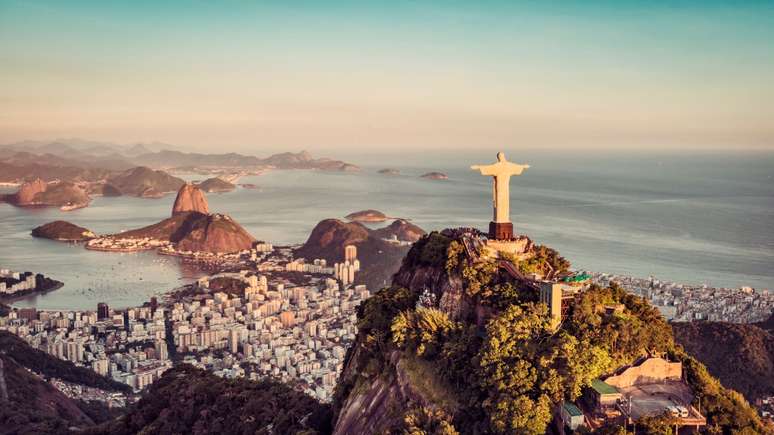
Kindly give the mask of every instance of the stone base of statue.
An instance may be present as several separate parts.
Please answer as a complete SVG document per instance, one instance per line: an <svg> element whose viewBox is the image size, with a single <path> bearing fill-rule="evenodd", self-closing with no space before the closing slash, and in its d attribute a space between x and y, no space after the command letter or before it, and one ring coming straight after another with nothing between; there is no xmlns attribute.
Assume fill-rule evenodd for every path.
<svg viewBox="0 0 774 435"><path fill-rule="evenodd" d="M533 242L527 236L521 235L509 240L498 240L489 238L485 243L486 250L491 257L498 257L500 253L506 253L517 260L522 260L531 257L532 255Z"/></svg>
<svg viewBox="0 0 774 435"><path fill-rule="evenodd" d="M513 224L509 222L506 223L490 222L489 227L489 238L493 240L511 240L514 238L513 229Z"/></svg>

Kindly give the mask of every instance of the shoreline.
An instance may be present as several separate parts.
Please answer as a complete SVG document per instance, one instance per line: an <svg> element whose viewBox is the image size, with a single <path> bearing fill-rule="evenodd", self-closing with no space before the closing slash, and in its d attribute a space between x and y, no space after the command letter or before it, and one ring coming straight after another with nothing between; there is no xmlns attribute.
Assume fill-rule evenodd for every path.
<svg viewBox="0 0 774 435"><path fill-rule="evenodd" d="M64 205L59 207L60 211L66 212L88 207L90 204L90 200L89 202L76 204L68 205Z"/></svg>
<svg viewBox="0 0 774 435"><path fill-rule="evenodd" d="M127 248L113 248L99 247L89 246L87 242L84 246L85 249L94 251L107 252L125 253L138 252L148 251L158 249L157 247L149 247Z"/></svg>
<svg viewBox="0 0 774 435"><path fill-rule="evenodd" d="M6 294L0 295L0 302L10 305L21 300L33 295L41 295L49 293L59 289L64 286L64 282L56 280L51 279L54 283L51 287L44 289L38 289L38 288L26 290L21 291L10 294Z"/></svg>

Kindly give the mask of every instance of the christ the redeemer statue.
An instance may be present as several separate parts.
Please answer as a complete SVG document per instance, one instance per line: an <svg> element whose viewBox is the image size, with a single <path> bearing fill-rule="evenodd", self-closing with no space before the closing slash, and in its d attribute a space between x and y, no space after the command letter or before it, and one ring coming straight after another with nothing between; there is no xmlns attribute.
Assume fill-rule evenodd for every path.
<svg viewBox="0 0 774 435"><path fill-rule="evenodd" d="M493 177L493 220L490 224L489 229L489 238L497 240L508 240L513 239L513 226L510 220L509 211L509 187L510 177L514 175L519 175L530 166L517 164L507 161L503 152L498 152L497 157L498 162L490 165L472 165L471 169L480 171L481 175Z"/></svg>

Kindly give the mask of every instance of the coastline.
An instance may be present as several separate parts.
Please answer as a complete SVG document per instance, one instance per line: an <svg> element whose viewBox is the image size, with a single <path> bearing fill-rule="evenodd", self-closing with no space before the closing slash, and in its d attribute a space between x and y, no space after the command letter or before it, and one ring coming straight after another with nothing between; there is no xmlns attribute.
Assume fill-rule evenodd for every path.
<svg viewBox="0 0 774 435"><path fill-rule="evenodd" d="M111 248L103 247L91 246L87 243L84 245L85 249L94 251L126 253L133 252L149 251L152 250L157 249L157 247L149 246L145 247L125 248Z"/></svg>
<svg viewBox="0 0 774 435"><path fill-rule="evenodd" d="M0 295L0 302L11 305L19 300L23 299L31 295L42 295L59 289L63 287L64 283L60 281L51 279L49 278L54 284L50 287L42 289L37 288L33 289L19 291L11 294L4 294Z"/></svg>
<svg viewBox="0 0 774 435"><path fill-rule="evenodd" d="M59 207L60 211L64 211L64 212L77 210L78 209L85 208L89 206L90 202L84 202L86 203L81 203L69 205L64 205Z"/></svg>

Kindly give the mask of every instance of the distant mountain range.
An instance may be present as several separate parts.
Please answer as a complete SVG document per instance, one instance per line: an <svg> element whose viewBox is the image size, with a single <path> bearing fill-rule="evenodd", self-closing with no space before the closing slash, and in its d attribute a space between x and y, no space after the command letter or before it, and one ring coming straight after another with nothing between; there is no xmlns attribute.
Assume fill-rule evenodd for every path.
<svg viewBox="0 0 774 435"><path fill-rule="evenodd" d="M236 171L270 169L314 169L334 171L359 171L358 167L352 164L327 158L314 158L306 151L295 153L286 152L272 155L265 158L235 153L208 154L183 152L173 146L159 142L122 145L78 139L62 139L53 141L26 141L0 146L0 182L18 182L25 179L40 178L46 180L59 179L69 181L102 181L115 171L124 171L140 166L169 170L192 170L203 172L230 170Z"/></svg>

